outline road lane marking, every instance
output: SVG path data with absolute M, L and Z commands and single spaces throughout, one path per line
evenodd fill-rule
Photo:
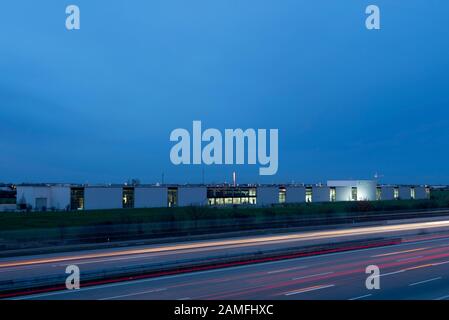
M 357 300 L 372 296 L 372 294 L 367 294 L 365 295 L 364 295 L 348 299 L 349 300 Z
M 306 266 L 299 266 L 301 267 L 296 267 L 281 269 L 276 270 L 272 271 L 268 271 L 267 274 L 273 274 L 289 271 L 303 269 L 308 267 Z
M 401 259 L 396 260 L 396 262 L 403 262 L 412 260 L 421 258 L 424 256 L 416 256 L 414 257 L 413 257 Z
M 371 256 L 371 258 L 382 257 L 394 255 L 405 253 L 407 253 L 419 251 L 424 250 L 430 248 L 428 247 L 423 247 L 425 248 L 420 248 L 407 250 L 401 251 L 393 252 Z
M 335 272 L 331 271 L 329 272 L 328 272 L 316 274 L 309 275 L 298 277 L 293 278 L 292 280 L 297 280 L 310 278 L 320 276 L 326 275 L 334 273 Z
M 151 293 L 164 291 L 168 289 L 165 288 L 160 288 L 162 289 L 156 289 L 140 292 L 133 293 L 121 295 L 109 297 L 97 299 L 100 300 L 110 300 L 115 299 L 128 297 L 138 295 Z
M 380 273 L 379 277 L 392 275 L 405 272 L 406 271 L 402 269 L 402 270 L 395 271 L 387 273 L 381 274 Z
M 404 271 L 408 271 L 424 268 L 434 266 L 434 264 L 423 264 L 425 265 L 420 265 L 407 268 L 403 269 Z
M 426 283 L 442 279 L 442 277 L 437 277 L 435 278 L 434 278 L 422 281 L 417 282 L 410 284 L 409 285 L 409 286 L 413 286 Z
M 286 293 L 285 292 L 285 296 L 295 295 L 298 294 L 314 291 L 327 288 L 333 287 L 336 285 L 332 284 L 329 284 L 331 285 L 325 285 L 309 287 L 302 289 L 293 291 Z

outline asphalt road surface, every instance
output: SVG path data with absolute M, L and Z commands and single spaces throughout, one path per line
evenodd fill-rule
M 31 256 L 4 258 L 0 259 L 0 286 L 11 286 L 10 282 L 19 283 L 30 279 L 34 280 L 51 276 L 65 277 L 65 270 L 67 265 L 74 264 L 80 267 L 82 274 L 100 273 L 133 268 L 158 268 L 183 264 L 188 261 L 209 261 L 213 259 L 245 254 L 295 248 L 308 245 L 313 245 L 334 242 L 351 241 L 377 237 L 393 237 L 411 232 L 415 234 L 420 231 L 433 232 L 437 230 L 449 230 L 449 220 L 439 219 L 441 220 L 413 222 L 397 222 L 380 226 L 346 227 L 333 230 L 299 232 L 258 236 L 249 236 L 238 238 L 208 240 L 168 244 L 82 251 Z
M 403 243 L 398 245 L 367 249 L 287 260 L 228 268 L 147 279 L 69 290 L 19 297 L 15 299 L 99 299 L 104 300 L 127 299 L 181 299 L 318 299 L 449 299 L 449 236 L 437 237 L 428 236 L 426 240 Z M 368 265 L 377 265 L 380 269 L 380 289 L 367 290 L 365 283 L 368 276 L 365 272 Z

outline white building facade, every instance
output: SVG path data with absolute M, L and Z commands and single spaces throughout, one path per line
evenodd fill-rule
M 158 208 L 178 206 L 230 206 L 234 205 L 251 206 L 266 206 L 310 202 L 314 203 L 338 201 L 359 201 L 429 199 L 429 189 L 425 186 L 411 186 L 377 185 L 375 181 L 365 180 L 331 180 L 325 185 L 244 185 L 240 186 L 220 185 L 209 186 L 205 185 L 171 185 L 167 186 L 151 185 L 128 186 L 123 185 L 88 186 L 54 185 L 18 185 L 16 194 L 17 204 L 21 209 L 25 208 L 38 211 L 53 210 L 99 210 L 129 208 Z
M 207 190 L 207 186 L 181 186 L 177 188 L 178 195 L 177 193 L 178 200 L 177 205 L 182 207 L 183 206 L 203 206 L 208 203 Z
M 279 203 L 279 187 L 277 186 L 259 186 L 261 187 L 257 187 L 256 192 L 257 198 L 257 202 L 256 202 L 258 206 L 268 206 L 277 203 Z
M 84 190 L 84 209 L 89 210 L 115 209 L 123 208 L 123 189 L 118 187 L 86 187 Z
M 19 186 L 17 189 L 16 199 L 18 205 L 22 205 L 39 211 L 52 210 L 68 210 L 70 207 L 70 186 L 64 185 L 38 185 L 34 186 Z
M 376 192 L 377 184 L 375 180 L 331 180 L 326 184 L 330 187 L 335 188 L 336 192 L 335 201 L 372 201 L 376 200 Z
M 306 187 L 304 186 L 287 186 L 286 189 L 285 187 L 286 191 L 285 203 L 302 203 L 306 201 Z
M 134 207 L 137 208 L 165 207 L 167 207 L 167 194 L 168 192 L 167 187 L 136 187 L 134 190 Z

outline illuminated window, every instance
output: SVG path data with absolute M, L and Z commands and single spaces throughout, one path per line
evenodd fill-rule
M 394 198 L 395 200 L 399 199 L 399 189 L 400 188 L 396 187 L 394 189 Z
M 311 187 L 307 187 L 306 190 L 306 196 L 305 200 L 307 203 L 312 202 L 312 189 Z
M 71 188 L 71 210 L 83 210 L 84 208 L 84 188 Z
M 251 188 L 250 190 L 249 188 L 249 196 L 256 196 L 256 189 L 255 188 Z
M 330 201 L 332 202 L 336 201 L 336 189 L 335 187 L 331 187 L 330 190 Z
M 358 197 L 357 199 L 357 187 L 352 187 L 351 191 L 351 195 L 352 201 L 357 201 Z
M 217 186 L 213 187 L 207 187 L 207 196 L 209 200 L 209 204 L 224 206 L 225 205 L 235 205 L 256 204 L 256 189 L 248 187 L 241 186 L 237 187 L 231 186 Z
M 376 200 L 379 200 L 377 201 L 381 200 L 382 196 L 382 191 L 381 187 L 377 187 L 376 190 Z
M 125 187 L 124 189 L 123 187 L 122 200 L 122 207 L 125 208 L 134 208 L 134 188 L 132 187 Z
M 171 207 L 176 207 L 178 202 L 178 191 L 177 187 L 169 187 L 168 190 L 168 206 Z
M 282 187 L 279 190 L 279 203 L 285 203 L 286 199 L 286 188 Z

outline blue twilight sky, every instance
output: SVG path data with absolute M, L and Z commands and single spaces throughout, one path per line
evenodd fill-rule
M 412 183 L 449 183 L 449 2 L 445 0 L 316 0 L 312 1 L 298 0 L 71 0 L 14 0 L 0 4 L 0 182 L 123 182 L 132 177 L 148 183 L 161 181 L 161 173 L 165 173 L 165 182 L 201 182 L 202 166 L 173 166 L 169 158 L 169 132 L 180 127 L 191 129 L 193 120 L 202 120 L 203 127 L 226 128 L 279 128 L 279 170 L 276 176 L 262 177 L 258 175 L 258 166 L 226 166 L 204 167 L 206 182 L 230 181 L 232 170 L 237 170 L 239 182 L 323 182 L 328 179 L 349 178 L 370 178 L 377 172 L 383 175 L 383 182 Z M 380 5 L 382 31 L 365 30 L 365 7 L 370 4 Z M 79 5 L 81 12 L 81 31 L 65 30 L 65 7 L 70 4 Z

